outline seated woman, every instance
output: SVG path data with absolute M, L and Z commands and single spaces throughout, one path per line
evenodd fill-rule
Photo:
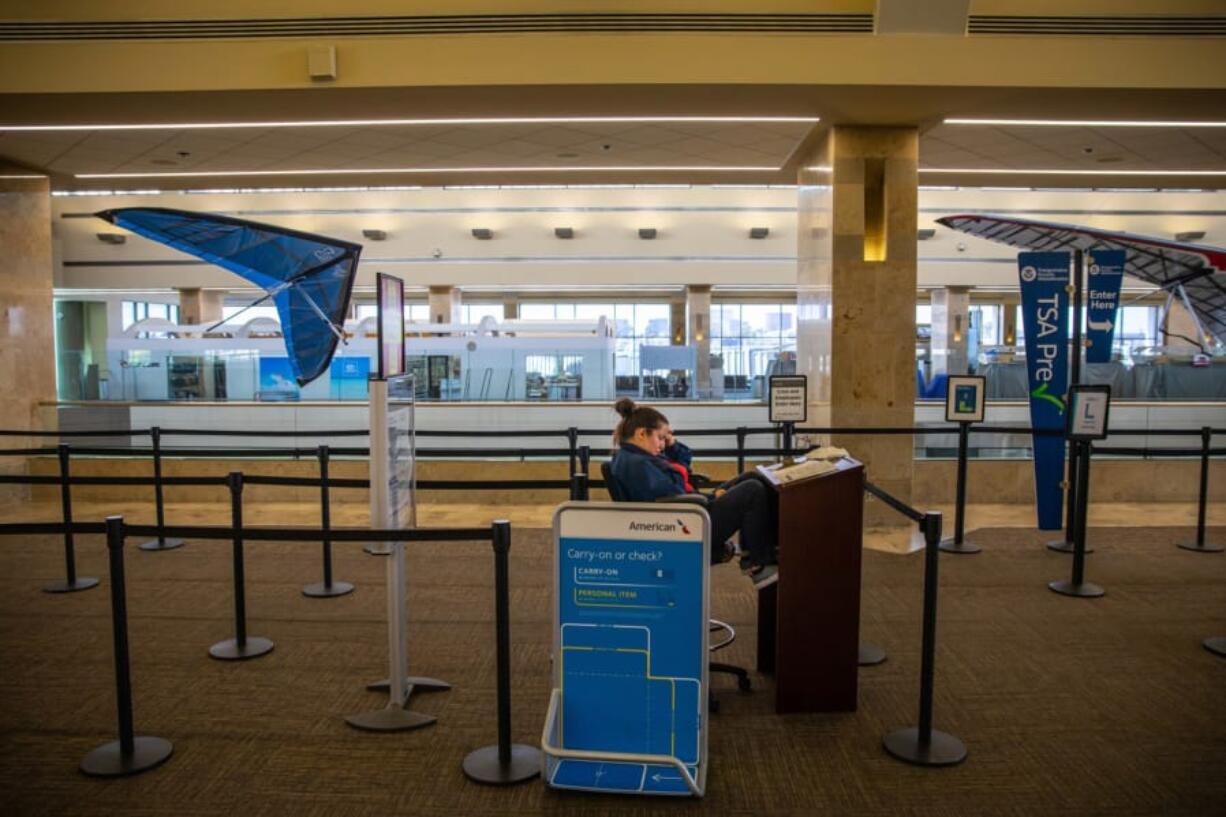
M 621 418 L 615 432 L 615 441 L 619 446 L 610 463 L 613 476 L 630 501 L 651 501 L 675 495 L 697 493 L 692 485 L 688 468 L 689 449 L 672 439 L 668 419 L 656 409 L 636 405 L 631 399 L 623 398 L 613 406 Z M 778 575 L 775 554 L 777 524 L 765 486 L 747 475 L 742 475 L 720 486 L 706 505 L 712 524 L 711 537 L 714 561 L 722 561 L 733 554 L 723 552 L 724 543 L 739 530 L 743 548 L 748 551 L 748 572 L 756 587 L 761 588 L 774 583 Z

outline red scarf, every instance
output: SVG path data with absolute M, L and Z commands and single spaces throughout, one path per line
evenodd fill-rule
M 688 470 L 681 463 L 670 460 L 666 458 L 663 458 L 668 465 L 682 475 L 686 493 L 694 493 L 696 492 L 690 481 Z

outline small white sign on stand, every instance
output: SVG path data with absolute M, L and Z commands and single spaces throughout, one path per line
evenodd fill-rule
M 769 378 L 769 422 L 774 423 L 803 423 L 807 421 L 807 375 L 776 375 Z
M 1070 388 L 1067 434 L 1068 439 L 1082 441 L 1099 440 L 1107 438 L 1110 397 L 1110 387 L 1106 385 L 1075 385 Z

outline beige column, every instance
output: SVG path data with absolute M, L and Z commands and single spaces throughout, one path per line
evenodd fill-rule
M 968 370 L 968 333 L 970 302 L 969 289 L 965 287 L 947 287 L 931 291 L 931 374 L 964 375 Z
M 689 285 L 686 289 L 687 342 L 696 348 L 695 394 L 700 399 L 710 398 L 711 394 L 710 357 L 711 285 Z
M 519 300 L 517 296 L 507 296 L 503 298 L 504 316 L 504 320 L 514 320 L 519 318 Z
M 204 290 L 200 288 L 179 288 L 178 292 L 179 296 L 179 323 L 185 325 L 199 325 L 212 324 L 222 320 L 223 314 L 223 293 L 215 290 Z
M 679 296 L 672 299 L 669 304 L 670 311 L 669 324 L 671 345 L 685 345 L 687 333 L 687 323 L 686 318 L 687 304 L 686 299 Z
M 53 307 L 53 271 L 49 183 L 45 177 L 0 179 L 0 246 L 4 253 L 4 263 L 0 265 L 0 382 L 6 385 L 0 392 L 0 429 L 43 430 L 56 428 L 55 410 L 39 407 L 39 402 L 56 400 Z M 26 474 L 26 462 L 19 457 L 0 457 L 0 474 Z M 0 485 L 0 502 L 29 498 L 27 486 Z M 45 438 L 5 438 L 5 445 L 15 448 L 49 444 Z M 23 171 L 12 170 L 12 175 L 24 175 Z
M 459 289 L 453 286 L 430 286 L 428 292 L 430 323 L 450 323 L 459 321 L 462 315 L 461 310 L 461 293 Z
M 802 163 L 798 178 L 798 372 L 809 376 L 810 425 L 903 427 L 912 426 L 915 395 L 915 293 L 917 289 L 917 189 L 918 131 L 914 128 L 860 127 L 835 126 Z M 900 499 L 910 500 L 913 469 L 913 442 L 909 436 L 835 436 L 834 441 L 865 463 L 870 480 Z M 880 530 L 892 548 L 910 548 L 912 526 L 876 501 L 866 503 L 866 525 Z

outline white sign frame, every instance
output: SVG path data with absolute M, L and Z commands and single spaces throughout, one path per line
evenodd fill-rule
M 975 375 L 948 376 L 945 409 L 945 421 L 951 423 L 961 423 L 966 424 L 983 422 L 986 408 L 986 377 Z M 957 386 L 974 386 L 976 390 L 976 401 L 974 405 L 974 411 L 970 413 L 958 411 L 956 402 Z
M 807 375 L 772 375 L 769 379 L 768 408 L 769 423 L 805 423 L 807 419 Z
M 1109 416 L 1111 397 L 1110 385 L 1075 385 L 1070 388 L 1066 432 L 1068 440 L 1086 441 L 1107 439 L 1109 431 Z

